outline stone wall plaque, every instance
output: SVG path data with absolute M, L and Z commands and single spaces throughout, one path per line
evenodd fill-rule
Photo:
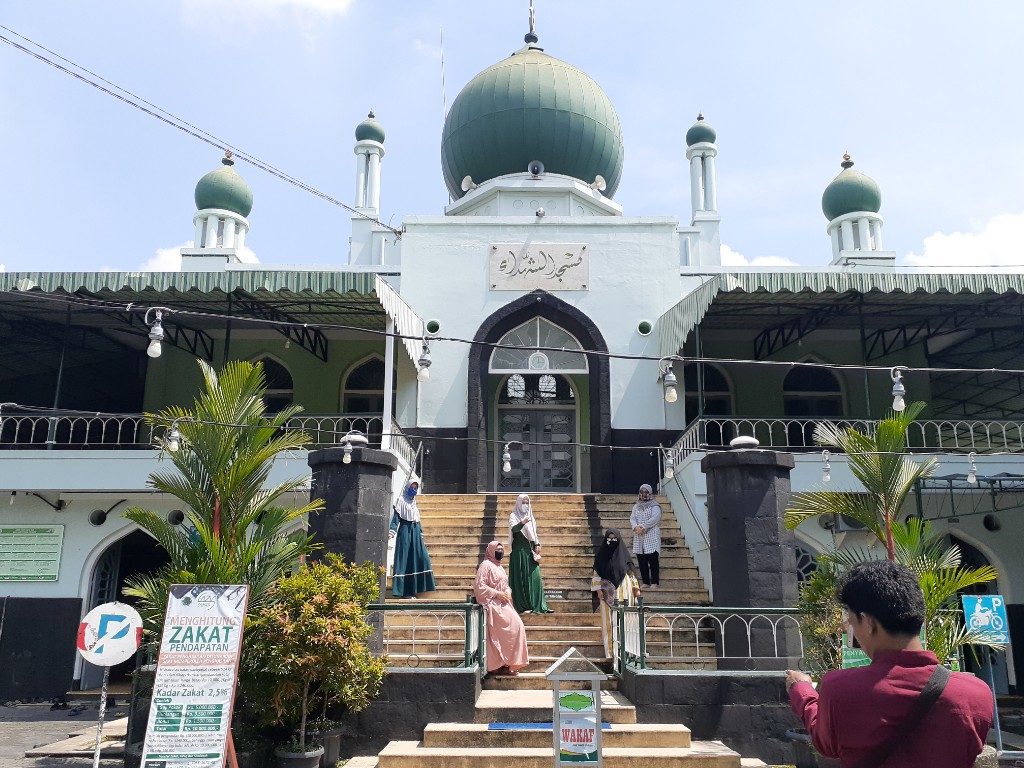
M 571 243 L 493 243 L 490 250 L 489 271 L 489 283 L 492 290 L 530 290 L 541 289 L 549 291 L 589 290 L 589 249 L 587 244 Z

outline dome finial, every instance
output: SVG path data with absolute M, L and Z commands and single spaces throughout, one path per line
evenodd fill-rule
M 536 44 L 539 39 L 536 33 L 536 21 L 535 10 L 533 0 L 530 0 L 529 7 L 529 31 L 524 37 L 524 41 L 528 44 Z
M 368 113 L 368 119 L 375 119 L 375 116 L 374 112 L 371 107 Z
M 696 118 L 698 122 L 704 121 L 704 117 L 702 113 L 703 112 L 699 112 L 697 118 Z
M 843 161 L 840 166 L 845 169 L 853 166 L 854 164 L 848 151 L 843 154 Z
M 225 156 L 222 160 L 222 164 L 227 166 L 231 166 L 234 164 L 233 157 L 233 153 L 229 150 L 225 150 Z

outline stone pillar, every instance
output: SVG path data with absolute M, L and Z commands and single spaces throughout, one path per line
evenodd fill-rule
M 373 449 L 355 447 L 352 452 L 350 464 L 343 463 L 344 451 L 340 448 L 328 448 L 311 452 L 307 459 L 312 471 L 311 499 L 324 499 L 325 509 L 309 516 L 309 529 L 324 546 L 320 553 L 335 553 L 354 563 L 372 562 L 382 568 L 386 567 L 388 529 L 392 503 L 391 477 L 398 465 L 396 457 L 389 453 Z M 382 573 L 380 579 L 380 602 L 385 598 L 386 574 Z
M 765 450 L 735 450 L 707 455 L 701 462 L 702 471 L 707 475 L 709 532 L 712 568 L 713 603 L 718 607 L 755 608 L 793 608 L 798 598 L 794 533 L 784 526 L 784 511 L 790 497 L 790 472 L 794 466 L 793 455 Z M 721 668 L 785 668 L 787 655 L 792 654 L 791 667 L 799 653 L 799 638 L 794 625 L 786 621 L 777 632 L 761 621 L 752 623 L 749 644 L 739 624 L 722 638 L 724 656 L 748 657 L 743 663 Z M 767 657 L 776 657 L 775 642 L 780 660 L 772 663 Z

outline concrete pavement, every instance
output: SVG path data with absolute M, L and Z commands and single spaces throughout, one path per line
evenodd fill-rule
M 50 704 L 25 704 L 13 706 L 0 706 L 0 768 L 87 768 L 92 765 L 92 758 L 27 758 L 23 755 L 28 750 L 65 739 L 72 735 L 95 730 L 98 713 L 97 704 L 90 704 L 85 709 L 50 710 Z M 106 709 L 105 722 L 127 716 L 127 705 Z M 119 768 L 124 764 L 121 759 L 106 759 L 101 761 L 102 768 Z

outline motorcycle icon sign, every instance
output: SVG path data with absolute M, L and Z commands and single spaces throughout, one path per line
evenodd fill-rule
M 986 640 L 1003 643 L 1009 643 L 1007 618 L 1004 599 L 1001 595 L 970 596 L 964 595 L 962 599 L 965 619 L 969 629 L 986 634 Z

